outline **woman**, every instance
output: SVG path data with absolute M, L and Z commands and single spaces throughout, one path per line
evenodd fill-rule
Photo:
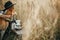
M 7 1 L 4 6 L 6 8 L 4 10 L 7 12 L 3 14 L 5 15 L 0 15 L 0 34 L 3 33 L 2 34 L 2 35 L 1 34 L 0 36 L 0 40 L 1 38 L 1 37 L 3 34 L 5 32 L 2 31 L 5 31 L 9 24 L 9 22 L 7 21 L 6 20 L 10 19 L 8 20 L 13 20 L 14 16 L 15 18 L 16 13 L 14 11 L 14 5 L 11 1 Z M 7 19 L 5 20 L 3 19 Z

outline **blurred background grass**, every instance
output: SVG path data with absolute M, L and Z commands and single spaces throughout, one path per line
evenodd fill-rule
M 23 31 L 22 40 L 60 40 L 60 0 L 11 0 L 14 4 L 16 1 L 15 10 L 18 14 L 17 17 L 18 20 L 19 18 L 22 22 Z M 0 5 L 0 9 L 1 9 L 5 8 L 2 6 L 4 5 L 6 1 L 9 1 L 7 0 L 1 0 L 0 3 L 1 7 Z

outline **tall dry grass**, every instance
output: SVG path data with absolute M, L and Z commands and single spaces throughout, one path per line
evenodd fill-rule
M 22 40 L 57 40 L 55 39 L 56 35 L 55 34 L 57 25 L 57 21 L 59 17 L 58 6 L 57 8 L 58 4 L 57 6 L 58 1 L 56 0 L 19 0 L 21 1 L 17 0 L 16 0 L 17 6 L 16 4 L 16 9 L 17 9 L 19 14 L 17 15 L 19 15 L 18 20 L 19 18 L 22 22 L 23 30 Z
M 22 36 L 22 40 L 57 40 L 55 39 L 56 35 L 55 35 L 57 28 L 57 22 L 59 18 L 60 13 L 59 15 L 60 12 L 59 9 L 60 11 L 59 7 L 60 9 L 59 3 L 60 5 L 60 1 L 58 0 L 11 0 L 13 3 L 16 2 L 15 9 L 17 12 L 18 13 L 17 18 L 21 20 L 22 22 L 22 27 L 23 27 L 22 31 L 23 35 Z
M 51 0 L 23 0 L 22 3 L 22 10 L 20 12 L 22 11 L 21 16 L 21 18 L 23 22 L 23 28 L 24 26 L 23 31 L 23 40 L 55 40 L 55 35 L 56 25 L 58 17 L 58 13 L 55 6 L 57 5 L 55 5 L 56 1 L 54 0 L 55 1 Z

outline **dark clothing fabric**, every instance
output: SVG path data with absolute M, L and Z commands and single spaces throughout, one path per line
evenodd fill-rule
M 2 40 L 2 37 L 1 33 L 2 31 L 0 29 L 0 40 Z
M 2 40 L 14 40 L 14 38 L 16 35 L 16 33 L 11 30 L 11 24 L 13 23 L 9 22 L 9 24 L 2 38 Z

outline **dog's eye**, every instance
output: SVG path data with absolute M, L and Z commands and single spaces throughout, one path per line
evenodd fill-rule
M 20 25 L 15 25 L 18 26 Z

